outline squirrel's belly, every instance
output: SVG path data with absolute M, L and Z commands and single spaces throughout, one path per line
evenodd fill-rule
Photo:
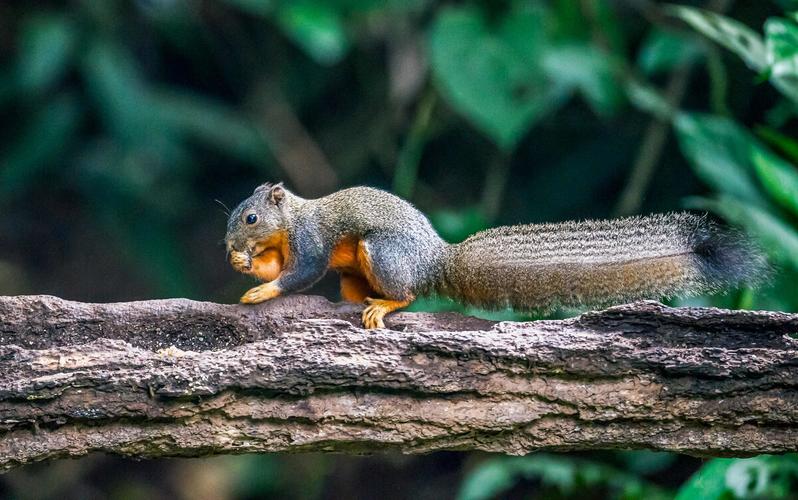
M 328 266 L 341 274 L 341 295 L 343 299 L 352 302 L 361 302 L 367 297 L 375 297 L 380 295 L 376 290 L 381 290 L 371 270 L 371 260 L 367 251 L 366 246 L 362 240 L 356 237 L 344 237 L 336 243 L 332 250 Z
M 372 261 L 365 241 L 357 237 L 347 236 L 338 241 L 333 248 L 328 267 L 342 274 L 348 274 L 361 277 L 365 279 L 373 290 L 380 292 L 383 288 L 372 271 Z
M 352 274 L 363 275 L 360 263 L 358 257 L 358 249 L 360 240 L 355 237 L 344 237 L 335 244 L 331 253 L 329 264 L 330 268 L 339 272 Z

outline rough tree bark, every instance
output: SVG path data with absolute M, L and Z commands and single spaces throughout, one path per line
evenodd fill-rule
M 672 309 L 655 302 L 640 302 L 561 321 L 498 323 L 451 314 L 399 313 L 388 318 L 389 330 L 365 331 L 357 327 L 359 307 L 332 304 L 319 297 L 293 296 L 255 307 L 175 300 L 89 305 L 44 296 L 0 297 L 0 470 L 39 460 L 103 451 L 139 457 L 182 456 L 263 451 L 295 452 L 316 450 L 361 453 L 392 449 L 412 453 L 444 449 L 477 450 L 522 454 L 542 449 L 650 448 L 702 455 L 738 456 L 798 450 L 798 314 L 691 308 Z

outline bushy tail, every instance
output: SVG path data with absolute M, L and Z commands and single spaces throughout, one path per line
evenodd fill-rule
M 704 217 L 686 213 L 671 213 L 609 220 L 497 227 L 476 234 L 461 243 L 449 246 L 445 263 L 445 276 L 438 288 L 440 293 L 473 305 L 490 308 L 512 307 L 519 310 L 546 310 L 554 307 L 599 306 L 639 299 L 692 295 L 759 283 L 768 277 L 769 267 L 761 251 L 743 235 L 731 229 L 719 227 Z

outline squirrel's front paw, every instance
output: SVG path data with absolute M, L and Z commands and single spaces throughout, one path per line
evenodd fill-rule
M 274 298 L 280 295 L 280 290 L 273 282 L 269 282 L 250 289 L 240 298 L 240 303 L 247 304 L 257 304 Z

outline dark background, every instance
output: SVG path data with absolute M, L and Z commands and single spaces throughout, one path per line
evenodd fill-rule
M 253 282 L 231 271 L 224 258 L 225 205 L 231 208 L 263 181 L 281 181 L 304 197 L 315 197 L 354 184 L 390 189 L 416 204 L 450 242 L 492 225 L 605 217 L 691 208 L 707 211 L 749 232 L 768 252 L 778 272 L 766 288 L 689 299 L 692 304 L 796 311 L 798 294 L 794 286 L 798 264 L 798 187 L 795 106 L 798 101 L 798 25 L 792 24 L 792 1 L 716 1 L 683 3 L 722 13 L 737 24 L 687 23 L 664 4 L 647 0 L 588 0 L 435 2 L 426 0 L 138 0 L 0 2 L 0 294 L 52 294 L 74 300 L 103 302 L 175 297 L 234 303 Z M 0 477 L 0 492 L 11 498 L 375 498 L 670 498 L 681 488 L 682 498 L 793 497 L 798 460 L 791 456 L 705 462 L 689 457 L 643 451 L 531 455 L 514 459 L 475 453 L 438 453 L 426 456 L 371 456 L 273 455 L 141 461 L 102 456 L 30 466 Z M 746 26 L 763 41 L 762 51 L 732 45 Z M 463 309 L 440 299 L 425 299 L 412 306 L 421 310 Z M 312 291 L 337 300 L 336 282 L 328 278 Z M 465 310 L 471 313 L 516 320 L 523 314 Z M 703 484 L 687 481 L 705 463 Z

